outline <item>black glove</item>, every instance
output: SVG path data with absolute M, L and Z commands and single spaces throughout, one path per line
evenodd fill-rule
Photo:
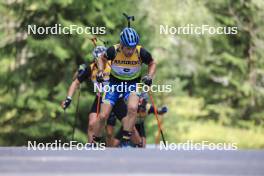
M 67 109 L 71 103 L 72 99 L 71 97 L 67 97 L 63 103 L 63 109 Z
M 97 76 L 96 74 L 96 79 L 98 83 L 102 83 L 104 80 L 104 76 L 103 71 L 98 71 Z
M 163 114 L 168 112 L 168 108 L 165 106 L 164 106 L 158 110 L 158 114 Z
M 148 75 L 146 77 L 145 75 L 142 79 L 142 82 L 147 85 L 150 86 L 151 86 L 152 82 L 152 78 Z

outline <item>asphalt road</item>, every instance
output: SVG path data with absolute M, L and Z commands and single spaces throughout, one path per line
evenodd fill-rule
M 0 176 L 10 175 L 15 176 L 20 175 L 24 176 L 37 175 L 58 175 L 65 176 L 72 175 L 76 176 L 81 175 L 113 175 L 117 176 L 134 175 L 175 175 L 190 176 L 211 175 L 218 176 L 222 175 L 227 176 L 234 175 L 239 176 L 243 175 L 254 176 L 252 175 L 264 176 L 264 150 L 260 150 L 218 151 L 211 151 L 207 150 L 201 151 L 161 151 L 158 149 L 107 149 L 103 151 L 90 151 L 84 150 L 80 151 L 76 150 L 68 151 L 29 151 L 24 147 L 0 147 Z

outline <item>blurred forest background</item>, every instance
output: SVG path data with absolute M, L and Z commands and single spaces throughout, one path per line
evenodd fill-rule
M 124 12 L 135 15 L 136 20 L 131 24 L 138 32 L 141 38 L 141 44 L 150 51 L 159 64 L 155 80 L 156 84 L 173 84 L 173 91 L 169 93 L 156 93 L 154 98 L 157 105 L 165 105 L 169 106 L 169 112 L 163 118 L 163 128 L 165 136 L 169 142 L 184 142 L 189 139 L 198 142 L 204 140 L 212 142 L 236 142 L 240 148 L 264 148 L 264 19 L 264 0 L 217 0 L 213 1 L 205 0 L 170 0 L 166 1 L 152 0 L 129 0 L 125 1 L 107 0 L 1 0 L 0 7 L 0 140 L 0 146 L 15 145 L 26 145 L 28 140 L 35 140 L 41 142 L 49 142 L 59 139 L 66 141 L 71 140 L 72 129 L 77 101 L 77 92 L 65 118 L 59 103 L 65 99 L 68 89 L 78 65 L 92 60 L 91 53 L 93 46 L 89 39 L 93 37 L 86 34 L 60 35 L 27 35 L 27 25 L 48 26 L 59 24 L 66 26 L 73 24 L 81 26 L 105 26 L 108 34 L 97 37 L 109 41 L 109 45 L 117 43 L 122 28 L 126 26 L 126 21 L 122 14 Z M 159 35 L 159 25 L 180 26 L 185 26 L 186 24 L 218 26 L 238 26 L 238 35 Z M 75 139 L 86 143 L 87 117 L 94 95 L 85 82 L 81 87 L 80 110 Z M 147 129 L 148 143 L 154 143 L 158 130 L 154 115 L 147 118 Z

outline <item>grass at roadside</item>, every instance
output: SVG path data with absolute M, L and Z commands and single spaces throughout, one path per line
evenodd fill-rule
M 236 143 L 239 149 L 259 149 L 264 148 L 264 130 L 259 127 L 254 127 L 247 129 L 236 128 L 224 126 L 220 124 L 213 122 L 207 121 L 209 122 L 191 121 L 183 121 L 178 123 L 174 127 L 173 123 L 167 122 L 163 124 L 163 130 L 167 140 L 170 142 L 179 143 L 187 142 L 188 140 L 192 140 L 193 142 L 197 142 L 206 141 L 214 143 Z M 149 133 L 153 132 L 157 135 L 157 127 L 155 126 L 155 122 L 151 122 L 150 126 L 153 125 L 148 131 Z M 155 143 L 155 137 L 149 134 L 148 143 Z

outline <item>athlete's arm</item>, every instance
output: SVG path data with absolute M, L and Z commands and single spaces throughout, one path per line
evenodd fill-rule
M 67 97 L 72 97 L 74 94 L 75 90 L 79 87 L 80 83 L 81 82 L 77 79 L 75 79 L 70 86 L 68 90 Z
M 83 64 L 79 66 L 78 71 L 78 72 L 74 74 L 76 75 L 77 73 L 77 76 L 71 84 L 68 90 L 67 96 L 65 100 L 61 103 L 62 108 L 66 109 L 70 104 L 72 99 L 72 97 L 74 94 L 76 90 L 80 85 L 83 81 L 90 77 L 91 73 L 91 71 L 90 67 L 88 67 L 84 64 Z
M 107 58 L 103 55 L 98 59 L 98 65 L 97 63 L 98 68 L 99 69 L 97 70 L 102 72 L 104 70 L 104 66 L 105 66 L 107 62 Z
M 103 72 L 105 64 L 106 66 L 107 60 L 104 56 L 101 56 L 98 60 L 97 64 L 98 68 L 98 73 L 97 71 L 96 79 L 98 83 L 102 83 L 104 80 L 104 74 Z
M 75 79 L 71 84 L 68 90 L 67 96 L 65 100 L 63 102 L 62 100 L 61 106 L 64 110 L 65 109 L 71 104 L 73 93 L 74 95 L 75 90 L 79 87 L 80 83 L 78 79 Z
M 104 55 L 100 55 L 102 56 L 98 59 L 98 62 L 97 67 L 98 65 L 98 70 L 96 78 L 98 82 L 103 82 L 104 79 L 102 78 L 104 77 L 103 72 L 104 68 L 107 63 L 108 60 L 113 60 L 115 57 L 115 50 L 114 46 L 110 46 L 112 47 L 109 47 L 106 51 Z
M 142 62 L 146 64 L 147 66 L 148 64 L 148 75 L 152 80 L 154 75 L 155 74 L 156 68 L 156 63 L 152 56 L 146 49 L 142 48 L 140 50 L 140 56 L 142 60 Z
M 148 64 L 148 74 L 153 80 L 154 73 L 155 75 L 156 68 L 156 64 L 154 60 L 152 61 Z
M 101 56 L 98 61 L 98 69 L 101 71 L 105 70 L 104 69 L 105 64 L 106 66 L 107 61 L 112 60 L 115 58 L 116 52 L 114 46 L 109 47 L 106 51 L 105 54 L 101 55 Z

